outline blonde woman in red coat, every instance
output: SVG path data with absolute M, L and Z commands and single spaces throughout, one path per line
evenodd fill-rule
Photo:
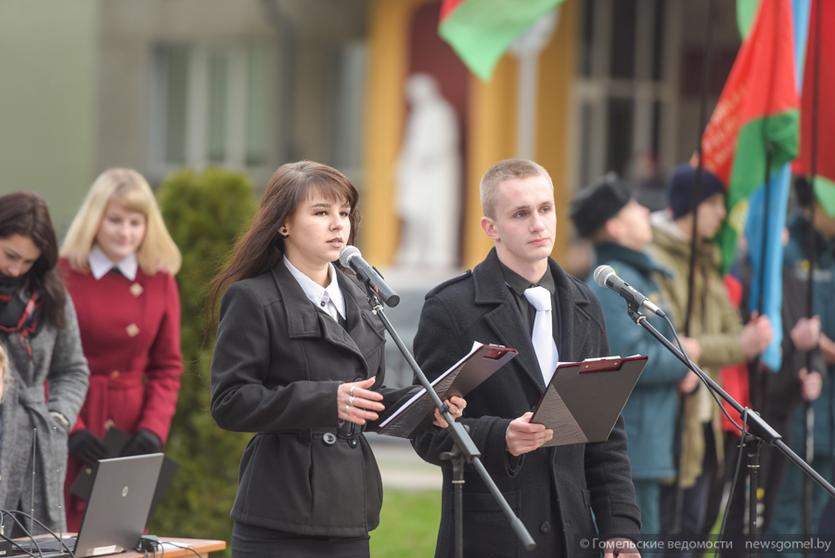
M 182 257 L 165 226 L 153 194 L 146 180 L 132 169 L 113 168 L 105 171 L 96 179 L 70 227 L 61 250 L 61 268 L 77 311 L 83 348 L 90 368 L 90 386 L 86 400 L 70 435 L 66 487 L 68 529 L 78 531 L 86 502 L 69 493 L 69 488 L 84 466 L 91 466 L 107 455 L 102 440 L 108 428 L 115 427 L 132 435 L 122 451 L 123 456 L 160 451 L 167 438 L 176 403 L 182 370 L 180 347 L 180 301 L 174 276 L 179 269 Z

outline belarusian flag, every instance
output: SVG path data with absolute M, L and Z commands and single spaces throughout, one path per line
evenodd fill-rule
M 772 175 L 785 164 L 795 158 L 798 150 L 799 104 L 795 75 L 794 48 L 790 0 L 770 0 L 761 4 L 751 31 L 742 44 L 713 114 L 702 138 L 703 160 L 704 167 L 720 177 L 726 185 L 728 217 L 718 239 L 726 269 L 735 257 L 738 238 L 744 225 L 748 198 L 753 191 L 765 183 L 767 150 L 771 152 L 770 167 Z
M 517 37 L 526 31 L 543 16 L 564 0 L 444 0 L 441 8 L 439 34 L 454 50 L 471 71 L 483 80 L 489 79 L 493 69 L 501 57 Z
M 816 175 L 813 183 L 817 201 L 830 216 L 835 217 L 835 158 L 831 155 L 835 144 L 835 103 L 830 92 L 835 91 L 835 12 L 835 2 L 825 0 L 813 2 L 804 74 L 801 119 L 801 139 L 800 154 L 794 169 L 797 174 L 807 176 L 811 174 L 812 123 L 815 118 L 817 122 L 817 144 Z M 814 76 L 816 60 L 816 50 L 819 56 L 817 84 Z M 818 97 L 816 113 L 813 113 L 813 97 L 816 89 Z M 815 34 L 818 28 L 822 31 L 819 36 Z
M 791 180 L 790 165 L 786 164 L 772 176 L 768 186 L 768 201 L 765 196 L 766 188 L 759 188 L 751 195 L 746 226 L 746 233 L 752 270 L 748 308 L 762 313 L 770 319 L 774 334 L 771 342 L 761 357 L 763 363 L 772 371 L 779 371 L 782 363 L 782 299 L 783 290 L 782 277 L 784 249 L 781 232 L 785 226 Z M 802 71 L 807 42 L 809 15 L 809 2 L 795 0 L 792 4 L 792 21 L 794 45 L 795 79 L 797 84 L 802 83 Z

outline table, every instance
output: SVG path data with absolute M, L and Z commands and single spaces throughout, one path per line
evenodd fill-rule
M 220 551 L 226 549 L 226 542 L 222 540 L 200 539 L 193 539 L 178 537 L 160 537 L 161 543 L 172 542 L 180 546 L 187 546 L 191 549 L 179 548 L 169 544 L 165 544 L 164 551 L 157 551 L 156 556 L 160 558 L 163 554 L 165 558 L 195 557 L 195 551 L 199 556 L 204 558 L 208 557 L 210 552 Z M 143 554 L 133 551 L 129 551 L 120 554 L 112 555 L 115 558 L 130 558 L 143 557 Z M 148 556 L 154 556 L 149 551 Z
M 102 555 L 114 558 L 141 558 L 145 556 L 154 556 L 168 558 L 176 558 L 200 556 L 202 558 L 208 558 L 210 552 L 220 551 L 226 548 L 226 542 L 222 540 L 202 539 L 194 539 L 182 537 L 159 537 L 160 541 L 166 546 L 155 553 L 149 552 L 146 554 L 132 550 L 114 554 Z M 35 538 L 39 540 L 44 539 L 52 539 L 51 535 L 37 535 Z M 17 539 L 15 540 L 28 542 L 31 539 Z M 183 547 L 188 548 L 178 548 L 178 546 Z

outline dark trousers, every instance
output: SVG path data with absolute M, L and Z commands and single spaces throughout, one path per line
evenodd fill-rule
M 749 486 L 748 453 L 748 447 L 744 450 L 740 460 L 739 438 L 727 433 L 725 441 L 726 460 L 725 465 L 725 482 L 729 491 L 734 488 L 733 494 L 729 494 L 729 506 L 727 510 L 726 528 L 725 532 L 728 536 L 741 535 L 747 531 L 748 517 L 747 513 L 748 505 L 747 498 Z M 714 520 L 719 517 L 718 508 L 721 503 L 721 491 Z M 732 487 L 735 475 L 737 477 L 736 486 Z M 757 483 L 761 484 L 762 478 Z
M 369 537 L 308 537 L 235 522 L 233 526 L 231 547 L 233 558 L 311 558 L 316 557 L 339 558 L 370 558 Z
M 835 498 L 828 498 L 828 501 L 821 515 L 818 532 L 821 536 L 829 538 L 831 540 L 835 539 Z M 820 553 L 815 558 L 823 558 L 826 554 Z M 835 478 L 835 470 L 833 473 L 829 478 Z
M 677 534 L 688 538 L 702 538 L 706 528 L 706 522 L 711 493 L 716 490 L 717 480 L 715 441 L 711 425 L 707 424 L 704 431 L 705 439 L 705 451 L 701 473 L 697 478 L 693 486 L 682 491 L 680 506 L 681 510 L 680 529 Z M 661 529 L 663 534 L 675 534 L 674 529 L 676 512 L 675 507 L 676 486 L 664 486 L 661 493 Z M 696 554 L 687 552 L 677 552 L 675 558 L 687 558 Z

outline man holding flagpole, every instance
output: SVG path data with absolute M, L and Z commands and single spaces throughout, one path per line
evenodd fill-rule
M 693 297 L 695 311 L 691 318 L 690 336 L 698 343 L 700 351 L 697 363 L 715 377 L 721 367 L 753 359 L 761 355 L 773 337 L 770 321 L 764 316 L 755 317 L 743 328 L 739 313 L 730 302 L 721 274 L 720 253 L 713 240 L 725 218 L 725 189 L 719 177 L 703 169 L 701 184 L 697 187 L 697 169 L 682 164 L 673 172 L 668 189 L 669 212 L 653 213 L 653 242 L 651 252 L 660 263 L 672 271 L 672 277 L 659 279 L 661 289 L 673 312 L 677 329 L 682 330 L 688 299 L 693 220 L 697 222 L 695 243 L 696 257 Z M 723 459 L 718 407 L 703 387 L 686 400 L 684 410 L 684 426 L 679 463 L 679 485 L 684 489 L 681 524 L 682 534 L 698 536 L 704 532 L 709 493 L 715 486 Z M 669 533 L 674 516 L 673 495 L 677 487 L 666 488 L 662 496 L 662 530 Z

